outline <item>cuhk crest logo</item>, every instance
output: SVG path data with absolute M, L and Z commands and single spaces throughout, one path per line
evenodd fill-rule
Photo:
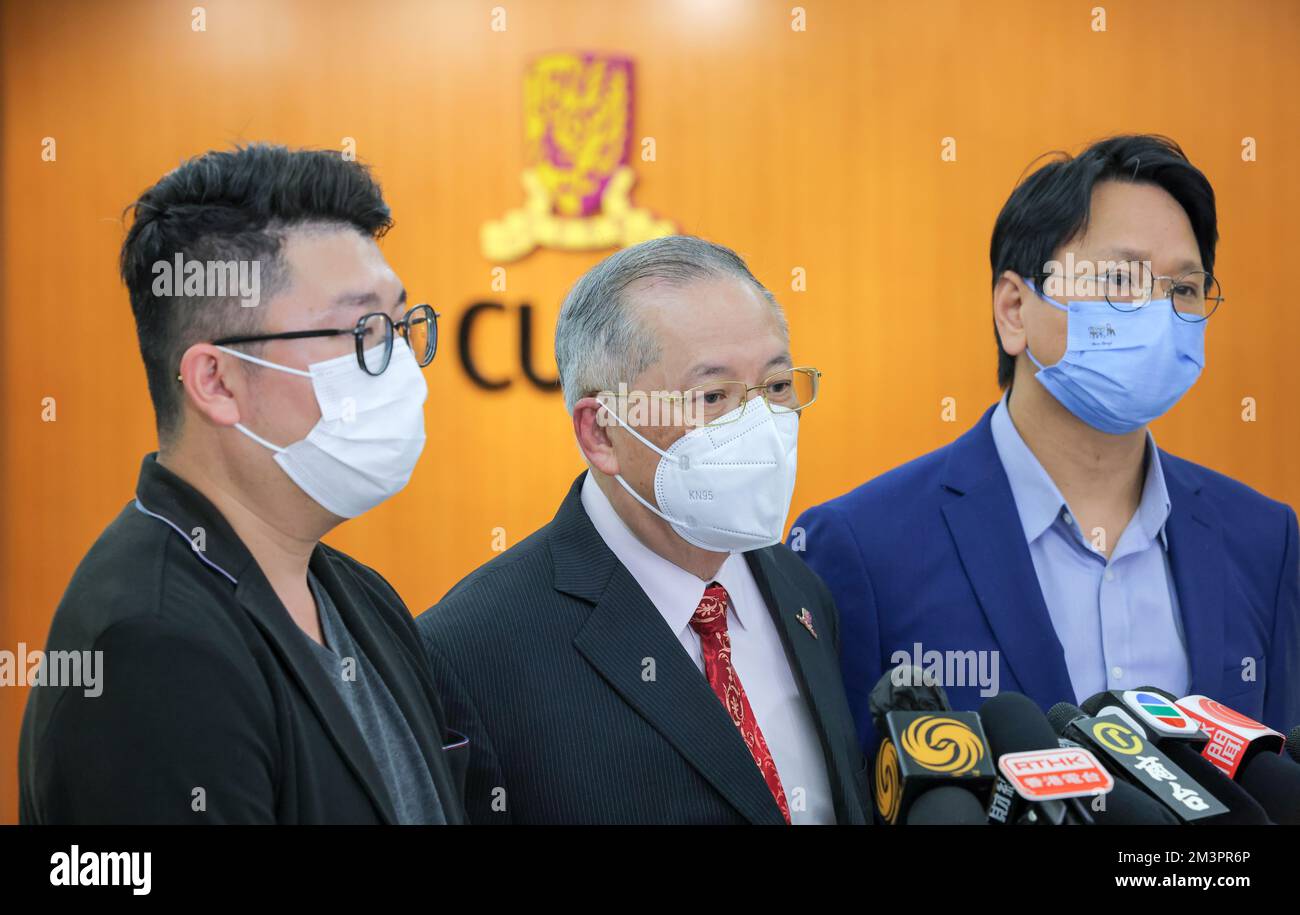
M 630 164 L 633 144 L 633 64 L 630 58 L 614 55 L 560 52 L 544 55 L 533 63 L 525 78 L 524 124 L 527 165 L 521 178 L 526 197 L 524 205 L 481 227 L 481 251 L 487 259 L 500 263 L 517 260 L 538 247 L 566 250 L 596 250 L 628 246 L 674 233 L 675 225 L 633 205 L 630 196 L 635 177 Z

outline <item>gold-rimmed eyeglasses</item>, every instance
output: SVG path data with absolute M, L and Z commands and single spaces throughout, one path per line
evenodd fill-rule
M 773 414 L 798 413 L 817 400 L 822 372 L 813 367 L 801 366 L 775 372 L 755 386 L 741 381 L 709 381 L 677 393 L 654 391 L 600 391 L 596 396 L 627 397 L 640 394 L 671 405 L 671 416 L 652 416 L 645 425 L 684 425 L 693 427 L 722 425 L 739 420 L 751 399 L 748 395 L 756 390 Z

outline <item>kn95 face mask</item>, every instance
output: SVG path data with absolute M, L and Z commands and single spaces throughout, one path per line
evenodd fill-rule
M 791 412 L 775 413 L 760 399 L 742 405 L 718 423 L 689 430 L 663 451 L 626 423 L 618 423 L 644 445 L 660 455 L 653 482 L 656 505 L 645 499 L 619 474 L 615 478 L 630 495 L 669 524 L 682 539 L 704 550 L 735 553 L 771 546 L 781 540 L 795 485 L 799 413 Z M 613 411 L 602 403 L 601 407 L 617 419 Z

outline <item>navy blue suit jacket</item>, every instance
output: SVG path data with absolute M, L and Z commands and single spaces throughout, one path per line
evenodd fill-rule
M 1046 709 L 1060 700 L 1085 699 L 1073 695 L 1063 648 L 1050 621 L 1010 486 L 993 441 L 990 408 L 974 427 L 952 443 L 897 468 L 840 497 L 802 513 L 792 529 L 790 544 L 828 584 L 841 615 L 841 665 L 858 732 L 868 752 L 876 742 L 867 696 L 898 650 L 913 655 L 915 642 L 925 651 L 999 651 L 999 690 L 1022 692 Z M 1189 653 L 1192 693 L 1207 695 L 1284 732 L 1300 721 L 1300 561 L 1296 512 L 1235 480 L 1160 451 L 1172 508 L 1166 527 L 1169 555 Z M 977 710 L 984 700 L 979 685 L 944 685 L 954 708 Z M 1254 658 L 1254 680 L 1243 680 L 1243 662 Z

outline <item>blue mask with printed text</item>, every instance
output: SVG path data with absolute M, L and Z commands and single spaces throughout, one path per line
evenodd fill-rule
M 1156 299 L 1131 312 L 1120 312 L 1104 300 L 1060 303 L 1038 291 L 1031 280 L 1028 285 L 1047 303 L 1068 313 L 1066 352 L 1056 364 L 1044 367 L 1026 347 L 1027 356 L 1039 370 L 1034 376 L 1055 399 L 1080 420 L 1104 433 L 1123 434 L 1136 430 L 1167 412 L 1195 383 L 1204 367 L 1204 321 L 1192 322 L 1179 318 L 1170 299 Z

